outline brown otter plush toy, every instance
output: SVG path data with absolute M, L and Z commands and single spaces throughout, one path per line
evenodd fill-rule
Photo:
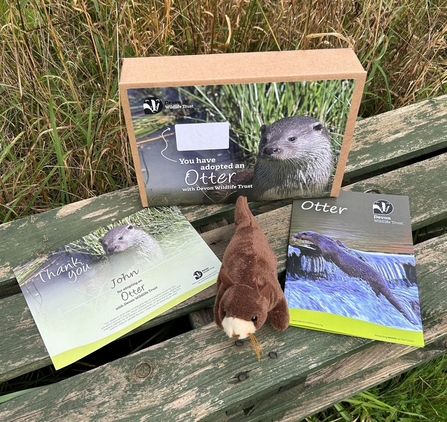
M 235 215 L 235 222 L 236 230 L 224 254 L 220 271 L 217 281 L 217 294 L 214 309 L 215 322 L 228 336 L 243 339 L 250 336 L 256 349 L 256 345 L 253 334 L 257 329 L 261 328 L 267 319 L 276 330 L 285 330 L 289 324 L 289 313 L 285 297 L 277 278 L 277 260 L 264 234 L 249 209 L 246 197 L 240 196 L 236 202 Z

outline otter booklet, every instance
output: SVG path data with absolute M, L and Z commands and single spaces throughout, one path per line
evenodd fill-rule
M 56 370 L 65 367 L 127 333 L 215 283 L 220 267 L 219 260 L 176 206 L 144 209 L 110 225 L 99 229 L 57 250 L 14 269 L 15 275 Z
M 120 92 L 141 198 L 143 205 L 168 205 L 211 204 L 233 202 L 242 194 L 255 201 L 310 197 L 338 196 L 365 80 L 366 74 L 354 52 L 350 49 L 318 50 L 244 53 L 137 58 L 124 59 L 120 82 Z
M 420 347 L 424 346 L 424 342 L 414 256 L 408 196 L 401 196 L 341 191 L 337 198 L 310 199 L 293 201 L 285 284 L 285 295 L 290 311 L 290 325 L 306 328 Z

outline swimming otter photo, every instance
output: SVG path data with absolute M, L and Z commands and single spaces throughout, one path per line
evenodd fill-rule
M 137 226 L 132 224 L 118 226 L 108 231 L 100 240 L 100 242 L 104 250 L 107 255 L 112 255 L 124 252 L 125 251 L 131 252 L 150 261 L 155 261 L 161 257 L 162 253 L 161 247 L 155 238 L 145 231 Z
M 316 119 L 308 116 L 297 116 L 280 119 L 268 126 L 261 126 L 261 137 L 259 145 L 259 150 L 253 176 L 254 198 L 262 200 L 272 200 L 290 197 L 303 197 L 320 196 L 324 193 L 329 191 L 329 184 L 334 163 L 332 148 L 328 132 L 323 123 Z
M 342 243 L 340 244 L 329 237 L 310 231 L 303 231 L 293 235 L 293 238 L 307 241 L 314 245 L 321 254 L 325 260 L 333 263 L 342 271 L 351 277 L 362 279 L 367 282 L 378 298 L 381 293 L 388 301 L 392 305 L 412 324 L 417 324 L 411 314 L 403 307 L 389 287 L 387 282 L 381 274 L 368 264 L 355 256 L 349 253 L 347 247 Z

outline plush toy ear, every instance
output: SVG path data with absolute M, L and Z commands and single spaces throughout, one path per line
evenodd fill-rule
M 234 282 L 223 267 L 221 267 L 218 277 L 218 281 L 227 289 L 236 283 L 234 283 Z

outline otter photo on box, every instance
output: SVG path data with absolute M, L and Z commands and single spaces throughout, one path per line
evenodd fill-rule
M 258 151 L 254 168 L 241 171 L 233 176 L 233 182 L 239 186 L 252 186 L 252 189 L 239 189 L 236 195 L 247 195 L 250 200 L 275 200 L 294 197 L 319 197 L 325 194 L 329 195 L 331 188 L 331 176 L 335 167 L 330 135 L 324 124 L 320 121 L 310 116 L 293 116 L 277 120 L 271 124 L 261 126 Z
M 254 190 L 253 197 L 262 200 L 273 200 L 290 197 L 308 197 L 319 196 L 330 191 L 330 180 L 334 164 L 333 155 L 329 133 L 323 123 L 313 117 L 305 116 L 295 116 L 278 120 L 270 125 L 261 127 L 261 135 L 257 160 L 253 174 L 253 186 Z
M 140 193 L 149 205 L 181 205 L 235 202 L 239 196 L 245 196 L 251 201 L 265 201 L 285 199 L 336 196 L 340 187 L 349 144 L 348 120 L 354 88 L 354 80 L 345 80 L 243 83 L 203 86 L 190 86 L 153 89 L 147 88 L 129 90 L 138 156 L 141 164 Z M 141 105 L 149 98 L 161 98 L 167 106 L 152 115 L 142 114 Z M 226 128 L 225 132 L 212 132 L 219 125 Z M 179 104 L 174 110 L 169 104 Z

